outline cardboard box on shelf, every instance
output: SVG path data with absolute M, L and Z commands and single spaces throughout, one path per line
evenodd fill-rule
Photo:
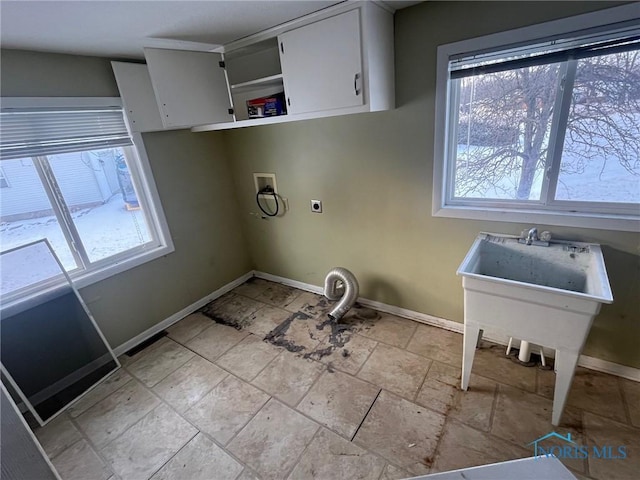
M 287 114 L 286 110 L 284 92 L 280 92 L 280 93 L 266 97 L 258 98 L 246 101 L 249 118 L 260 118 L 283 115 Z

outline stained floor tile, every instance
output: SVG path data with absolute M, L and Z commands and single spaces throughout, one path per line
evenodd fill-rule
M 461 422 L 480 430 L 486 431 L 490 431 L 492 412 L 497 389 L 497 383 L 491 380 L 472 374 L 471 375 L 470 383 L 467 391 L 460 391 L 455 404 L 448 414 L 452 418 L 454 418 Z
M 136 381 L 131 381 L 80 415 L 76 420 L 79 426 L 94 444 L 99 448 L 105 445 L 118 436 L 139 420 L 159 404 L 159 400 Z
M 153 387 L 163 379 L 176 370 L 190 359 L 194 357 L 194 353 L 174 341 L 171 340 L 158 347 L 148 351 L 133 363 L 127 366 L 128 371 L 149 387 Z
M 483 342 L 483 347 L 476 350 L 472 371 L 474 373 L 494 380 L 501 383 L 509 385 L 531 392 L 536 392 L 536 385 L 537 367 L 524 367 L 505 355 L 506 350 L 504 346 Z
M 315 437 L 290 475 L 291 479 L 315 479 L 319 480 L 332 479 L 343 479 L 376 480 L 380 477 L 382 471 L 385 466 L 385 461 L 335 434 L 323 428 Z
M 381 313 L 379 318 L 363 321 L 362 326 L 359 330 L 360 334 L 371 339 L 402 348 L 406 347 L 411 337 L 416 330 L 418 323 L 414 321 L 405 319 L 386 313 Z
M 432 361 L 426 378 L 433 379 L 454 387 L 460 387 L 461 377 L 461 367 L 455 367 L 436 361 Z
M 282 346 L 293 352 L 305 353 L 315 350 L 322 341 L 327 337 L 328 333 L 317 328 L 318 323 L 315 318 L 309 316 L 301 312 L 297 312 L 289 315 L 287 319 L 275 329 L 266 336 L 266 340 L 275 345 Z
M 365 416 L 379 391 L 375 386 L 340 372 L 325 372 L 296 408 L 315 420 L 347 438 L 351 438 Z
M 443 429 L 445 417 L 383 390 L 356 435 L 354 441 L 359 445 L 375 452 L 414 475 L 420 475 L 428 473 L 434 457 L 437 444 Z
M 213 363 L 219 357 L 238 343 L 249 334 L 244 331 L 240 331 L 231 327 L 219 324 L 214 324 L 206 329 L 191 340 L 185 346 Z
M 563 436 L 570 432 L 573 440 L 579 443 L 583 440 L 582 432 L 583 428 L 580 411 L 570 406 L 565 407 L 563 416 L 559 427 L 551 426 L 552 401 L 534 394 L 504 385 L 499 385 L 494 418 L 491 433 L 496 436 L 509 441 L 524 448 L 529 448 L 533 454 L 533 447 L 528 444 L 554 430 Z M 584 459 L 561 459 L 562 462 L 578 471 L 584 471 Z M 550 445 L 561 444 L 555 439 L 551 439 L 545 442 Z
M 227 294 L 225 299 L 219 302 L 213 302 L 209 304 L 201 309 L 202 313 L 220 323 L 233 326 L 237 328 L 241 328 L 247 324 L 250 316 L 265 305 L 265 304 L 243 296 L 241 295 Z
M 189 315 L 167 329 L 169 337 L 179 343 L 184 344 L 207 328 L 212 325 L 212 320 L 201 313 L 197 312 Z
M 281 479 L 294 466 L 299 457 L 318 429 L 318 425 L 273 398 L 247 425 L 231 442 L 228 447 L 229 451 L 257 472 L 263 479 Z
M 233 373 L 239 377 L 247 381 L 251 381 L 262 370 L 280 353 L 280 350 L 255 335 L 249 335 L 215 361 L 218 365 Z
M 618 379 L 614 376 L 577 367 L 568 398 L 566 403 L 600 415 L 622 422 L 626 422 L 626 415 L 622 398 L 618 383 Z
M 148 414 L 119 437 L 101 450 L 117 475 L 124 478 L 137 479 L 148 478 L 185 445 L 192 438 L 197 434 L 197 430 L 166 406 L 162 404 Z
M 228 301 L 237 297 L 238 295 L 232 291 L 230 291 L 212 301 L 199 310 L 197 311 L 202 313 L 207 312 L 211 312 L 214 310 L 219 309 L 222 305 Z
M 35 430 L 35 434 L 48 456 L 52 458 L 59 454 L 82 438 L 81 434 L 66 415 L 62 413 L 46 425 Z
M 461 367 L 462 361 L 462 346 L 463 336 L 457 333 L 435 327 L 419 324 L 407 348 L 408 351 L 457 367 Z
M 415 402 L 445 415 L 446 415 L 452 407 L 454 403 L 458 389 L 452 386 L 434 379 L 427 377 L 417 396 Z
M 624 379 L 620 379 L 623 389 L 623 391 L 629 412 L 632 425 L 640 428 L 640 383 Z
M 184 412 L 200 400 L 229 374 L 217 366 L 199 356 L 195 356 L 153 388 L 156 393 L 179 412 Z
M 252 386 L 230 375 L 190 409 L 186 413 L 186 417 L 197 426 L 199 430 L 208 434 L 222 444 L 226 444 L 255 414 L 268 401 L 269 396 Z
M 254 299 L 264 291 L 271 283 L 265 280 L 256 277 L 252 277 L 241 285 L 233 289 L 232 292 L 236 294 L 240 294 Z
M 267 305 L 250 315 L 246 330 L 253 334 L 263 338 L 289 317 L 291 313 L 285 310 Z
M 256 297 L 256 300 L 279 307 L 283 307 L 289 304 L 297 298 L 301 293 L 301 291 L 292 287 L 287 286 L 275 283 L 269 282 L 268 286 Z
M 85 480 L 89 479 L 96 480 L 107 480 L 112 476 L 112 472 L 85 440 L 80 440 L 52 460 L 54 466 L 63 480 Z
M 378 344 L 375 349 L 358 374 L 358 377 L 375 384 L 397 394 L 409 399 L 413 399 L 418 391 L 430 366 L 430 360 L 394 347 L 382 344 Z
M 378 343 L 375 341 L 357 334 L 354 334 L 349 337 L 349 341 L 342 346 L 334 346 L 329 339 L 325 339 L 323 343 L 319 345 L 315 352 L 310 355 L 310 358 L 317 360 L 334 368 L 353 375 L 357 373 L 369 357 Z
M 588 461 L 590 475 L 598 479 L 605 480 L 632 479 L 637 478 L 640 470 L 640 430 L 597 415 L 584 412 L 584 424 L 587 447 L 591 450 Z M 593 450 L 594 446 L 598 447 L 598 451 L 602 453 L 604 448 L 611 447 L 612 455 L 608 458 L 598 458 Z M 625 447 L 625 458 L 611 458 L 613 454 L 618 457 L 621 453 L 617 447 Z
M 540 395 L 553 400 L 555 385 L 555 372 L 551 369 L 548 370 L 538 370 L 537 375 L 537 388 L 536 392 Z
M 332 307 L 333 302 L 330 302 L 326 297 L 309 292 L 303 292 L 289 303 L 282 307 L 291 312 L 302 312 L 312 317 L 326 316 L 326 314 Z
M 244 467 L 204 435 L 200 433 L 190 441 L 168 462 L 153 476 L 151 480 L 209 480 L 213 479 L 220 480 L 234 480 L 241 472 Z
M 325 369 L 316 362 L 305 359 L 297 355 L 284 351 L 259 374 L 252 383 L 269 393 L 281 401 L 290 406 L 294 406 L 299 402 L 323 371 Z
M 431 472 L 440 472 L 505 461 L 518 458 L 531 457 L 532 453 L 524 448 L 499 439 L 489 434 L 480 432 L 457 422 L 447 422 Z

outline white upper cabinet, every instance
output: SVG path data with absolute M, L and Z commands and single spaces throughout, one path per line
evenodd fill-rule
M 222 58 L 220 54 L 205 52 L 144 48 L 145 55 L 155 95 L 165 128 L 177 128 L 234 121 L 224 68 L 220 65 Z
M 152 86 L 147 66 L 142 64 L 113 61 L 112 66 L 131 132 L 143 132 L 163 130 L 164 128 Z
M 289 115 L 358 106 L 364 104 L 363 85 L 363 69 L 361 45 L 360 10 L 356 9 L 283 33 L 278 37 L 280 48 L 280 58 Z
M 221 53 L 145 48 L 145 56 L 161 125 L 149 100 L 149 81 L 143 65 L 123 66 L 114 61 L 114 70 L 133 130 L 144 131 L 192 127 L 192 131 L 217 130 L 323 117 L 393 109 L 395 105 L 393 13 L 372 1 L 345 2 L 227 44 L 219 49 Z

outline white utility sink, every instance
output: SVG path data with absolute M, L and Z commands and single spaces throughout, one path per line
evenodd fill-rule
M 599 245 L 579 242 L 553 241 L 547 246 L 521 244 L 516 236 L 480 233 L 456 273 L 463 277 L 464 299 L 464 341 L 462 375 L 462 389 L 467 390 L 477 342 L 482 329 L 488 329 L 556 350 L 555 366 L 556 378 L 552 418 L 552 425 L 558 425 L 573 377 L 578 358 L 583 348 L 594 318 L 599 313 L 602 303 L 612 303 L 613 299 L 601 250 Z

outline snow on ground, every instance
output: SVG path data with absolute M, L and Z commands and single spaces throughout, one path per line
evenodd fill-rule
M 4 296 L 22 289 L 44 282 L 50 281 L 58 277 L 62 278 L 63 273 L 50 251 L 44 242 L 40 242 L 2 255 L 2 275 L 0 275 L 0 295 Z M 38 268 L 24 268 L 25 265 L 34 266 Z
M 564 172 L 565 165 L 578 164 L 578 159 L 571 158 L 571 154 L 565 152 L 563 156 L 556 194 L 556 200 L 606 202 L 617 202 L 640 203 L 640 166 L 633 164 L 633 173 L 623 167 L 617 159 L 611 159 L 595 158 L 584 162 L 583 169 L 578 173 Z M 493 182 L 496 187 L 483 190 L 477 189 L 467 194 L 467 198 L 484 198 L 511 199 L 515 198 L 520 171 L 515 169 L 511 175 Z M 538 168 L 531 191 L 531 199 L 538 199 L 542 188 L 543 174 L 543 168 Z M 466 145 L 460 144 L 457 149 L 458 158 L 457 162 L 462 168 L 465 163 Z M 485 147 L 470 146 L 469 151 L 476 155 L 480 154 L 489 155 L 494 152 L 489 148 Z M 458 175 L 462 175 L 463 170 L 459 170 Z
M 144 215 L 142 210 L 127 211 L 121 193 L 112 197 L 106 203 L 99 206 L 80 210 L 73 213 L 74 222 L 89 257 L 92 262 L 111 256 L 148 242 L 151 238 Z M 55 216 L 49 216 L 31 219 L 0 223 L 0 244 L 3 251 L 44 238 L 48 239 L 67 271 L 73 270 L 76 266 L 73 256 L 69 248 Z

